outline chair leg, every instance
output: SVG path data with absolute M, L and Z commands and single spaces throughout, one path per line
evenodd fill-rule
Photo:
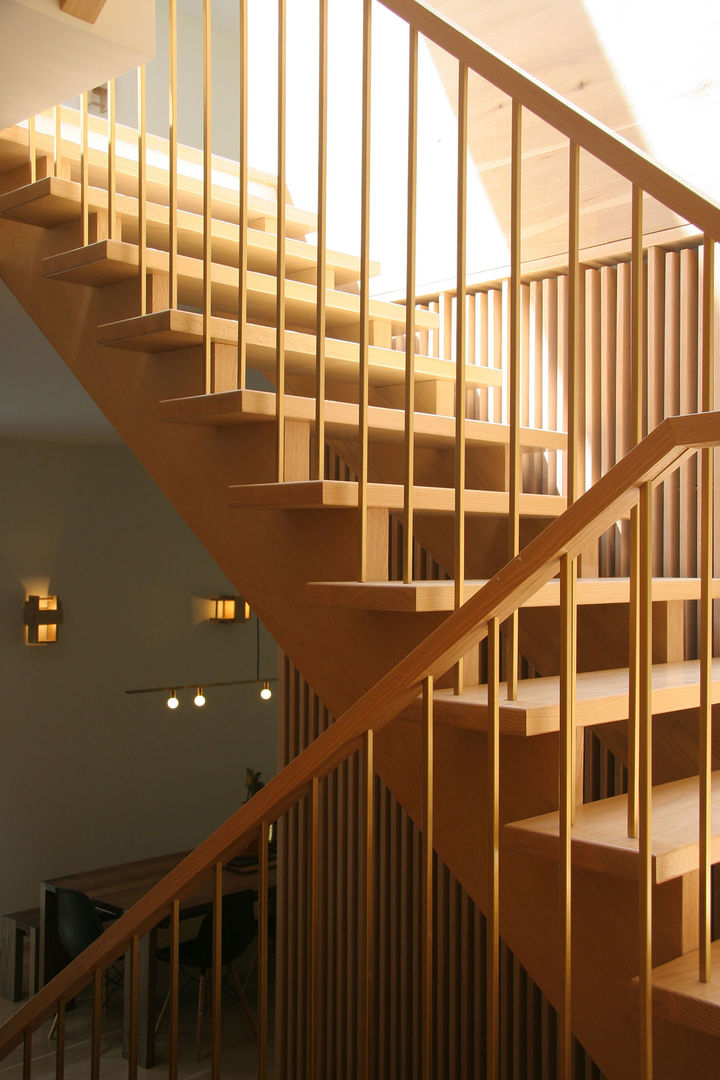
M 255 1021 L 253 1017 L 243 989 L 233 968 L 229 967 L 229 975 L 234 988 L 240 1000 L 240 1002 L 248 1018 L 251 1027 L 256 1038 L 258 1038 L 258 1033 Z
M 161 1026 L 163 1020 L 169 1003 L 170 993 L 169 989 L 165 998 L 156 1022 L 155 1027 L 155 1034 L 157 1035 Z
M 199 978 L 198 987 L 198 1006 L 197 1019 L 196 1042 L 196 1049 L 197 1061 L 201 1060 L 201 1049 L 202 1031 L 205 1002 L 205 973 L 202 973 Z

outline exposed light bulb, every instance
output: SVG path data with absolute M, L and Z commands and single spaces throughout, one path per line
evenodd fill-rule
M 203 693 L 202 687 L 198 687 L 196 695 L 194 698 L 194 705 L 198 707 L 202 707 L 206 704 L 206 699 Z
M 180 703 L 175 691 L 173 688 L 172 694 L 167 700 L 166 704 L 169 709 L 174 710 L 178 708 Z
M 260 692 L 261 699 L 265 700 L 269 700 L 272 696 L 272 692 L 270 688 L 267 680 L 263 681 L 263 686 Z

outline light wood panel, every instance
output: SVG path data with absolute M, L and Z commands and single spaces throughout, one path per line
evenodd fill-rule
M 79 216 L 80 185 L 72 180 L 51 176 L 0 196 L 0 216 L 48 228 L 74 220 Z M 249 269 L 271 274 L 275 272 L 277 251 L 275 235 L 257 228 L 250 228 L 246 231 Z M 213 258 L 216 262 L 238 267 L 239 227 L 236 223 L 214 217 L 211 222 Z M 183 210 L 177 213 L 177 237 L 180 252 L 199 259 L 202 254 L 203 221 L 199 214 Z M 288 237 L 286 241 L 286 269 L 289 277 L 311 274 L 317 261 L 317 247 L 304 241 Z M 146 206 L 147 237 L 149 246 L 161 250 L 168 248 L 169 207 L 150 201 Z M 327 267 L 335 286 L 356 282 L 359 277 L 359 259 L 330 249 L 326 255 Z M 131 243 L 137 243 L 138 201 L 131 195 L 120 194 L 115 199 L 114 210 L 122 224 L 123 239 Z M 106 188 L 89 187 L 88 204 L 91 212 L 106 212 L 109 208 Z M 248 208 L 250 217 L 262 209 L 251 197 Z M 379 274 L 379 264 L 373 260 L 370 265 L 371 274 Z
M 500 713 L 502 734 L 532 736 L 559 730 L 559 682 L 556 675 L 519 680 L 516 700 L 508 700 L 505 684 L 500 687 Z M 581 672 L 577 676 L 576 723 L 580 727 L 609 724 L 628 718 L 628 672 L 626 668 L 604 671 Z M 700 699 L 699 669 L 697 661 L 686 661 L 670 664 L 654 665 L 652 672 L 652 707 L 654 713 L 667 713 L 698 707 Z M 486 685 L 467 687 L 462 699 L 456 700 L 444 689 L 435 692 L 435 714 L 437 722 L 480 730 L 487 727 L 488 693 Z M 720 660 L 715 660 L 713 670 L 712 693 L 713 703 L 720 703 Z M 404 716 L 418 719 L 418 705 L 414 703 L 404 711 Z
M 696 870 L 699 865 L 698 830 L 698 778 L 692 777 L 653 788 L 651 854 L 653 880 L 657 885 Z M 598 872 L 635 878 L 639 872 L 638 839 L 627 837 L 627 796 L 621 795 L 578 807 L 571 838 L 573 865 Z M 503 843 L 515 850 L 548 858 L 557 859 L 558 845 L 558 814 L 552 813 L 535 818 L 507 824 L 503 832 Z M 714 773 L 712 785 L 712 805 L 717 821 L 720 810 L 720 774 Z M 714 831 L 711 840 L 711 857 L 713 862 L 720 862 L 720 831 Z
M 231 485 L 229 491 L 230 505 L 245 508 L 256 507 L 282 509 L 356 508 L 358 504 L 358 486 L 356 482 L 326 480 L 322 481 L 299 481 L 279 484 Z M 454 489 L 415 486 L 415 513 L 453 513 L 455 508 Z M 497 515 L 507 516 L 508 496 L 506 492 L 486 491 L 466 491 L 465 496 L 465 510 L 466 514 Z M 558 516 L 564 508 L 564 500 L 561 496 L 521 495 L 520 500 L 520 513 L 524 516 L 547 518 Z M 403 485 L 367 483 L 368 507 L 401 510 L 403 505 Z
M 45 268 L 45 276 L 74 283 L 101 287 L 127 280 L 136 274 L 138 255 L 136 246 L 119 241 L 104 241 L 48 258 Z M 338 290 L 327 290 L 327 329 L 340 337 L 356 337 L 359 324 L 359 305 L 357 296 Z M 276 279 L 269 275 L 247 272 L 248 316 L 274 326 L 276 291 Z M 316 287 L 307 283 L 288 280 L 286 284 L 286 305 L 287 323 L 290 328 L 314 328 Z M 236 310 L 238 285 L 236 269 L 217 263 L 212 263 L 212 294 L 213 312 L 227 312 Z M 180 303 L 196 308 L 202 300 L 203 267 L 201 261 L 185 256 L 178 256 L 178 293 Z M 400 332 L 405 326 L 405 308 L 374 299 L 370 304 L 370 317 L 373 322 L 383 322 L 392 328 L 392 332 Z M 168 274 L 168 254 L 150 248 L 147 252 L 147 272 Z M 420 308 L 417 317 L 419 325 L 432 326 L 436 320 Z
M 379 611 L 399 611 L 432 612 L 454 610 L 453 583 L 437 580 L 423 581 L 417 580 L 409 584 L 397 581 L 381 582 L 309 582 L 305 592 L 309 602 L 325 606 L 350 606 Z M 605 604 L 628 604 L 630 595 L 628 578 L 580 578 L 577 585 L 577 604 L 582 605 Z M 698 599 L 700 595 L 700 583 L 698 578 L 679 579 L 657 578 L 653 580 L 653 602 L 682 601 Z M 559 606 L 559 581 L 551 580 L 539 589 L 524 603 L 523 607 Z M 487 584 L 487 580 L 465 581 L 464 599 L 467 600 Z M 714 598 L 720 598 L 720 580 L 715 578 L 712 588 Z
M 60 8 L 65 13 L 89 23 L 95 23 L 105 6 L 106 0 L 60 0 Z

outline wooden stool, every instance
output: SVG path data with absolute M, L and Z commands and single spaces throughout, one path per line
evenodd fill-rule
M 29 989 L 30 997 L 38 991 L 39 934 L 40 916 L 39 907 L 4 915 L 2 922 L 2 939 L 0 945 L 2 952 L 2 967 L 0 971 L 0 996 L 14 1002 L 21 999 L 23 992 L 23 950 L 25 937 L 29 937 L 30 949 L 30 968 Z

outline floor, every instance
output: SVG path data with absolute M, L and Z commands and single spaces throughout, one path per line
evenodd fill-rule
M 229 996 L 223 996 L 222 1046 L 222 1068 L 236 1080 L 257 1080 L 257 1043 L 247 1020 L 238 1003 Z M 197 1061 L 195 1049 L 195 1030 L 197 995 L 195 987 L 189 987 L 181 997 L 180 1012 L 179 1080 L 203 1080 L 210 1077 L 210 1017 L 208 1011 L 205 1018 L 202 1061 Z M 66 1039 L 65 1080 L 87 1080 L 89 1073 L 91 1022 L 91 995 L 89 987 L 78 996 L 76 1009 L 66 1011 Z M 128 1062 L 122 1056 L 122 995 L 116 994 L 109 1001 L 103 1021 L 101 1068 L 101 1080 L 124 1080 L 128 1072 Z M 33 1037 L 32 1080 L 55 1080 L 55 1042 L 48 1041 L 49 1021 L 40 1027 Z M 166 1019 L 156 1039 L 156 1066 L 150 1070 L 138 1069 L 140 1076 L 158 1078 L 167 1076 L 169 1043 Z M 0 1063 L 0 1080 L 22 1080 L 22 1047 Z M 0 1025 L 6 1022 L 28 999 L 14 1003 L 0 997 Z M 251 1010 L 255 1013 L 256 983 L 252 977 L 246 990 Z M 268 1069 L 272 1076 L 272 1029 L 268 1041 Z M 158 989 L 158 1008 L 162 1003 L 166 989 L 161 984 Z

